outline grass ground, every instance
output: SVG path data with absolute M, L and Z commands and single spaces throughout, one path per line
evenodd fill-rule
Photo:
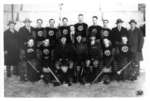
M 4 93 L 5 97 L 133 97 L 137 96 L 136 93 L 136 91 L 142 89 L 142 86 L 145 80 L 144 77 L 145 79 L 144 73 L 141 73 L 140 77 L 136 81 L 132 81 L 116 82 L 115 81 L 110 83 L 109 85 L 105 85 L 101 83 L 94 84 L 90 86 L 85 86 L 78 84 L 74 84 L 70 87 L 66 87 L 62 86 L 55 87 L 51 84 L 48 86 L 46 85 L 41 81 L 35 83 L 27 82 L 23 83 L 19 81 L 19 78 L 14 76 L 10 78 L 6 78 L 5 76 L 4 83 L 5 83 L 4 88 Z

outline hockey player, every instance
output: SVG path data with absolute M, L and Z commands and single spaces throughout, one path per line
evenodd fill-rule
M 87 24 L 83 22 L 84 18 L 84 15 L 83 14 L 79 14 L 78 17 L 78 23 L 75 24 L 75 29 L 78 35 L 80 34 L 83 38 L 84 43 L 86 40 L 87 35 L 88 25 Z
M 51 54 L 51 61 L 55 60 L 54 59 L 54 55 L 53 57 L 54 51 L 54 50 L 56 47 L 58 43 L 58 38 L 57 40 L 58 31 L 56 27 L 55 29 L 54 23 L 55 25 L 55 20 L 54 19 L 50 19 L 49 22 L 50 26 L 45 28 L 46 36 L 47 39 L 49 39 L 50 47 L 52 53 Z M 52 63 L 53 63 L 53 62 L 52 61 Z
M 42 19 L 38 19 L 36 20 L 37 26 L 35 27 L 39 28 L 42 28 L 43 20 Z
M 60 40 L 60 43 L 55 50 L 54 54 L 55 58 L 55 65 L 57 70 L 56 71 L 58 78 L 60 78 L 61 84 L 70 85 L 70 72 L 69 70 L 73 68 L 72 61 L 72 48 L 68 42 L 67 44 L 67 38 L 64 36 L 62 36 Z
M 65 36 L 67 39 L 67 43 L 71 43 L 70 34 L 70 26 L 68 26 L 68 18 L 64 17 L 62 20 L 62 26 L 59 26 L 58 29 L 59 33 L 58 34 L 58 38 L 63 37 L 61 36 Z
M 97 37 L 95 38 L 100 40 L 101 39 L 101 35 L 102 27 L 97 24 L 98 17 L 97 16 L 93 16 L 92 19 L 93 25 L 88 28 L 88 36 L 87 34 L 89 40 L 89 37 L 94 35 L 95 36 Z
M 53 79 L 51 74 L 49 70 L 50 68 L 51 70 L 53 65 L 50 64 L 52 64 L 51 57 L 51 52 L 50 43 L 49 39 L 45 39 L 43 42 L 42 49 L 41 48 L 42 54 L 42 65 L 43 79 L 46 84 L 50 83 L 52 80 Z
M 75 45 L 75 58 L 76 56 L 75 63 L 75 82 L 78 82 L 83 83 L 83 78 L 84 80 L 83 76 L 83 72 L 85 68 L 85 62 L 88 57 L 88 50 L 87 45 L 85 42 L 84 43 L 81 35 L 77 35 L 76 38 L 75 43 L 74 47 Z
M 26 43 L 25 53 L 26 53 L 25 61 L 26 61 L 28 67 L 27 68 L 27 79 L 30 81 L 34 82 L 40 80 L 40 73 L 41 69 L 39 61 L 36 59 L 36 52 L 35 39 L 31 36 L 30 35 Z
M 133 60 L 133 54 L 131 52 L 130 47 L 127 36 L 122 36 L 122 43 L 118 46 L 119 52 L 119 54 L 117 56 L 120 69 L 120 70 L 127 64 Z M 133 76 L 131 75 L 134 75 L 133 69 L 130 64 L 128 67 L 119 74 L 119 72 L 117 72 L 120 77 L 121 80 L 127 80 L 132 79 Z
M 89 83 L 91 83 L 95 76 L 97 75 L 101 68 L 100 67 L 101 62 L 100 64 L 101 61 L 100 61 L 102 58 L 102 53 L 101 46 L 98 40 L 98 42 L 96 41 L 96 37 L 97 36 L 93 35 L 91 37 L 90 35 L 90 40 L 88 44 L 88 60 L 86 62 L 86 75 L 87 73 L 86 81 Z
M 110 40 L 106 38 L 105 38 L 103 39 L 102 40 L 103 57 L 103 60 L 102 58 L 103 61 L 102 60 L 103 63 L 103 69 L 102 69 L 104 73 L 103 74 L 101 77 L 101 79 L 105 84 L 106 82 L 106 84 L 110 82 L 111 78 L 111 71 L 114 64 L 114 60 L 115 62 L 114 57 L 114 49 Z

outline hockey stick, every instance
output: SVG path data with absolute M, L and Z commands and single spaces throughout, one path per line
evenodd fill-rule
M 118 71 L 117 72 L 117 73 L 119 76 L 122 72 L 123 71 L 133 62 L 131 61 L 129 62 L 124 66 L 123 67 L 123 68 Z
M 92 82 L 92 84 L 96 82 L 99 77 L 103 74 L 103 69 L 96 77 Z
M 27 63 L 32 67 L 33 70 L 34 68 L 34 71 L 37 71 L 35 72 L 40 73 L 34 65 L 28 60 L 27 59 Z
M 61 83 L 59 79 L 58 78 L 50 68 L 49 66 L 48 69 L 53 76 L 59 84 L 60 83 Z
M 82 77 L 84 70 L 83 66 L 80 74 Z
M 100 76 L 105 72 L 103 70 L 101 71 L 100 72 L 93 81 L 92 83 L 95 83 Z M 107 67 L 112 63 L 113 59 L 113 57 L 112 57 L 108 64 L 105 66 Z

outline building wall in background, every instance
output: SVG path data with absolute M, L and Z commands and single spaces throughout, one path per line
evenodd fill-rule
M 61 12 L 62 17 L 68 17 L 69 21 L 69 24 L 73 24 L 77 22 L 77 16 L 79 13 L 83 13 L 84 15 L 85 22 L 89 24 L 90 26 L 92 23 L 92 16 L 95 15 L 99 17 L 99 24 L 102 25 L 102 22 L 101 17 L 103 16 L 104 19 L 108 19 L 110 23 L 109 22 L 109 27 L 111 28 L 115 26 L 115 23 L 117 18 L 121 18 L 124 20 L 124 24 L 123 25 L 128 28 L 129 28 L 129 24 L 128 23 L 130 19 L 135 19 L 138 23 L 138 25 L 141 25 L 143 22 L 143 13 L 139 12 L 138 9 L 138 2 L 135 0 L 134 0 L 131 2 L 127 2 L 119 0 L 114 0 L 108 7 L 108 0 L 86 0 L 86 4 L 85 1 L 85 0 L 61 0 L 55 0 L 51 3 L 47 4 L 26 4 L 20 5 L 14 4 L 14 10 L 13 14 L 14 16 L 14 20 L 17 21 L 16 29 L 18 30 L 23 25 L 22 21 L 26 18 L 30 18 L 32 21 L 32 26 L 35 26 L 36 24 L 36 19 L 41 18 L 44 20 L 43 26 L 48 26 L 48 21 L 50 18 L 54 18 L 56 21 L 56 26 L 58 25 L 59 21 L 60 12 L 59 5 L 61 3 L 63 3 L 62 10 L 62 14 Z M 11 5 L 4 5 L 4 29 L 7 29 L 7 24 L 10 19 L 11 21 Z

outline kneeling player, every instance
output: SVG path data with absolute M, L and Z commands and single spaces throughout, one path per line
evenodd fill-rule
M 114 50 L 112 46 L 112 44 L 110 40 L 106 38 L 105 37 L 102 41 L 103 53 L 103 70 L 102 68 L 103 73 L 101 77 L 101 80 L 106 84 L 108 84 L 110 82 L 111 78 L 111 71 L 113 64 L 114 60 L 113 55 L 114 57 Z
M 72 54 L 72 47 L 71 45 L 66 43 L 67 42 L 67 38 L 63 36 L 62 36 L 60 40 L 60 43 L 56 49 L 54 53 L 55 53 L 54 57 L 55 55 L 56 65 L 55 63 L 57 76 L 60 80 L 61 84 L 63 84 L 70 85 L 71 83 L 70 84 L 72 77 L 71 71 L 73 70 L 73 63 L 71 58 Z
M 26 43 L 26 48 L 25 53 L 26 51 L 25 55 L 26 53 L 25 62 L 27 62 L 23 65 L 27 65 L 25 66 L 24 67 L 28 66 L 26 67 L 28 68 L 24 70 L 25 72 L 26 70 L 26 73 L 25 74 L 23 73 L 20 75 L 26 75 L 27 80 L 34 82 L 34 81 L 38 81 L 40 78 L 40 73 L 41 69 L 39 61 L 36 59 L 36 56 L 35 43 L 34 39 L 32 37 L 28 39 Z M 25 78 L 22 76 L 21 76 L 21 77 Z M 22 70 L 19 71 L 24 71 Z
M 51 62 L 51 52 L 49 39 L 45 39 L 43 42 L 42 49 L 41 48 L 42 52 L 42 61 L 43 71 L 42 69 L 43 73 L 43 79 L 46 84 L 52 81 L 53 78 L 52 77 L 51 72 L 50 72 L 52 68 L 50 67 L 52 67 Z
M 84 82 L 83 78 L 84 80 L 83 76 L 83 73 L 85 65 L 85 62 L 88 56 L 88 50 L 87 45 L 84 41 L 83 43 L 82 36 L 80 35 L 76 35 L 75 46 L 74 44 L 75 48 L 75 58 L 76 56 L 75 65 L 75 82 L 78 82 L 83 83 Z
M 134 77 L 134 72 L 133 68 L 134 69 L 133 67 L 135 66 L 132 65 L 133 63 L 132 59 L 133 61 L 133 56 L 130 49 L 130 45 L 128 43 L 128 38 L 126 36 L 122 36 L 122 41 L 120 45 L 118 46 L 119 50 L 119 55 L 116 57 L 120 58 L 117 60 L 121 60 L 119 62 L 120 70 L 117 71 L 118 76 L 120 76 L 120 79 L 123 80 L 132 80 Z
M 94 35 L 90 37 L 90 40 L 88 46 L 88 60 L 86 62 L 86 66 L 85 70 L 86 68 L 85 75 L 86 73 L 85 77 L 86 75 L 86 81 L 87 83 L 91 83 L 97 75 L 100 70 L 101 70 L 100 65 L 101 64 L 100 61 L 102 57 L 102 53 L 101 48 L 99 42 L 96 41 L 96 36 Z

